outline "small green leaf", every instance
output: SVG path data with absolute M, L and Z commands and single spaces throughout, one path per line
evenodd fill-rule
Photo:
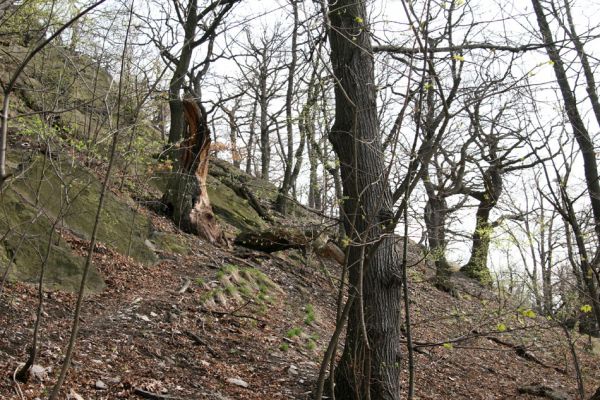
M 351 241 L 349 237 L 347 236 L 346 236 L 342 239 L 341 244 L 343 249 L 344 248 L 348 247 L 349 244 L 350 246 Z
M 453 59 L 458 60 L 456 61 L 464 62 L 465 60 L 464 56 L 460 55 L 453 55 Z
M 356 22 L 360 24 L 362 24 L 364 22 L 363 18 L 362 18 L 358 16 L 356 16 L 355 19 Z
M 445 343 L 444 342 L 443 347 L 449 350 L 452 350 L 453 349 L 453 345 L 450 343 Z
M 498 332 L 505 332 L 507 329 L 506 325 L 502 323 L 499 323 L 496 328 Z
M 592 309 L 591 305 L 587 304 L 583 305 L 582 305 L 580 309 L 583 313 L 589 313 L 593 310 Z

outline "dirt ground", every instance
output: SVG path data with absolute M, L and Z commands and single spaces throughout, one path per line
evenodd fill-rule
M 165 254 L 154 267 L 137 264 L 101 245 L 97 246 L 93 261 L 107 281 L 106 291 L 86 297 L 75 357 L 63 388 L 64 398 L 77 399 L 161 398 L 172 399 L 309 399 L 316 380 L 322 355 L 333 330 L 339 267 L 310 255 L 308 262 L 299 251 L 286 251 L 270 255 L 238 248 L 216 248 L 187 235 L 181 235 L 192 251 L 189 255 Z M 578 398 L 573 362 L 564 333 L 545 318 L 541 318 L 459 275 L 454 278 L 458 295 L 454 297 L 434 289 L 429 280 L 432 271 L 424 264 L 409 271 L 412 324 L 416 370 L 416 399 L 534 399 L 533 395 L 519 394 L 519 388 L 530 385 L 545 385 L 574 399 Z M 35 285 L 9 283 L 0 297 L 0 399 L 41 399 L 47 396 L 59 373 L 70 331 L 75 294 L 60 292 L 44 292 L 39 354 L 36 364 L 43 368 L 26 383 L 16 383 L 12 376 L 20 364 L 26 360 L 38 301 Z M 588 397 L 600 382 L 599 357 L 587 348 L 588 338 L 574 335 Z M 63 232 L 72 247 L 83 254 L 88 243 Z M 167 220 L 155 216 L 157 226 L 173 231 Z M 402 379 L 406 389 L 409 378 L 406 359 Z

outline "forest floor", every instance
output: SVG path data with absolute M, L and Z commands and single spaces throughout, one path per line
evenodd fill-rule
M 291 250 L 270 255 L 237 247 L 228 249 L 214 247 L 182 233 L 181 240 L 191 247 L 190 255 L 163 254 L 160 263 L 145 267 L 99 244 L 93 260 L 108 284 L 103 292 L 86 296 L 76 354 L 64 387 L 65 398 L 76 399 L 160 398 L 167 399 L 308 399 L 314 387 L 321 357 L 334 326 L 336 283 L 340 268 L 313 256 L 307 261 L 299 251 Z M 551 322 L 514 303 L 506 296 L 480 286 L 459 275 L 454 277 L 457 296 L 435 290 L 430 281 L 432 270 L 422 263 L 409 271 L 412 323 L 416 370 L 416 399 L 534 399 L 535 395 L 518 393 L 525 386 L 540 385 L 553 389 L 552 395 L 578 399 L 574 367 L 565 334 Z M 75 294 L 57 291 L 45 291 L 37 373 L 26 384 L 14 382 L 13 375 L 19 364 L 26 360 L 26 350 L 30 342 L 37 304 L 37 290 L 32 284 L 8 283 L 0 298 L 0 399 L 45 398 L 57 377 L 69 336 Z M 572 333 L 589 397 L 600 381 L 599 356 L 593 354 L 586 337 Z M 63 231 L 62 236 L 82 255 L 88 243 Z M 164 231 L 177 232 L 163 216 L 151 215 L 154 224 Z M 401 378 L 407 388 L 408 373 L 406 360 Z

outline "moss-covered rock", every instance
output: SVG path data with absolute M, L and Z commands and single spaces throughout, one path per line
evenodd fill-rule
M 38 282 L 42 265 L 49 248 L 49 253 L 45 268 L 45 286 L 50 288 L 76 291 L 79 286 L 84 259 L 72 253 L 70 247 L 55 234 L 50 238 L 53 222 L 48 216 L 31 206 L 16 192 L 9 187 L 4 190 L 0 196 L 0 231 L 4 238 L 0 245 L 0 262 L 2 266 L 1 272 L 2 276 L 8 265 L 8 261 L 14 257 L 14 263 L 11 267 L 8 279 L 29 282 Z M 87 289 L 93 292 L 100 291 L 104 286 L 104 282 L 96 269 L 92 268 L 88 276 Z
M 154 232 L 151 237 L 150 240 L 153 245 L 158 251 L 173 254 L 187 255 L 191 254 L 191 249 L 189 245 L 186 241 L 182 241 L 182 237 L 181 235 L 164 232 Z
M 241 231 L 259 231 L 265 229 L 267 225 L 257 212 L 249 204 L 248 200 L 244 199 L 239 196 L 229 187 L 213 176 L 209 176 L 207 186 L 210 200 L 214 211 L 218 218 L 233 226 Z
M 92 174 L 75 164 L 36 157 L 27 167 L 27 171 L 22 178 L 15 181 L 12 187 L 33 207 L 40 205 L 49 218 L 63 217 L 63 225 L 70 229 L 76 234 L 86 239 L 90 239 L 101 189 L 101 182 Z M 133 207 L 108 192 L 105 198 L 97 239 L 122 254 L 127 255 L 142 263 L 151 264 L 157 261 L 157 257 L 145 242 L 151 232 L 151 221 Z

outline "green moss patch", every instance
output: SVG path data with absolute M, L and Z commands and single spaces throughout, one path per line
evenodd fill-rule
M 101 190 L 101 183 L 92 174 L 80 167 L 63 162 L 58 162 L 38 156 L 27 167 L 28 169 L 23 178 L 14 182 L 13 187 L 31 206 L 41 205 L 49 218 L 63 217 L 64 225 L 80 236 L 89 240 L 91 235 Z M 145 242 L 151 231 L 151 224 L 149 219 L 111 193 L 107 191 L 101 217 L 101 221 L 98 231 L 97 240 L 107 245 L 122 254 L 130 256 L 137 261 L 146 264 L 151 264 L 157 261 L 157 257 Z
M 233 226 L 241 231 L 259 231 L 267 227 L 267 225 L 254 209 L 249 205 L 247 200 L 241 198 L 230 188 L 214 177 L 208 176 L 207 189 L 213 210 L 218 217 L 225 222 Z
M 187 255 L 191 254 L 191 250 L 187 242 L 183 240 L 181 235 L 163 232 L 154 232 L 151 236 L 150 240 L 153 243 L 157 250 L 168 253 L 174 254 Z
M 4 238 L 0 245 L 0 274 L 4 274 L 5 269 L 8 265 L 8 260 L 15 258 L 9 274 L 9 279 L 33 283 L 39 282 L 40 271 L 47 253 L 53 221 L 45 215 L 38 212 L 10 188 L 6 188 L 0 196 L 0 232 Z M 75 291 L 79 288 L 84 259 L 73 254 L 69 246 L 56 235 L 53 235 L 45 268 L 45 278 L 44 283 L 47 288 Z M 93 293 L 103 289 L 104 283 L 98 271 L 92 267 L 88 276 L 86 288 Z
M 213 281 L 213 288 L 203 281 L 201 286 L 205 291 L 201 296 L 200 300 L 206 306 L 210 307 L 221 306 L 226 308 L 240 303 L 244 301 L 251 301 L 257 304 L 262 305 L 270 304 L 274 303 L 277 295 L 282 294 L 283 290 L 267 276 L 260 271 L 254 268 L 243 268 L 230 264 L 226 264 L 216 273 L 216 285 Z

